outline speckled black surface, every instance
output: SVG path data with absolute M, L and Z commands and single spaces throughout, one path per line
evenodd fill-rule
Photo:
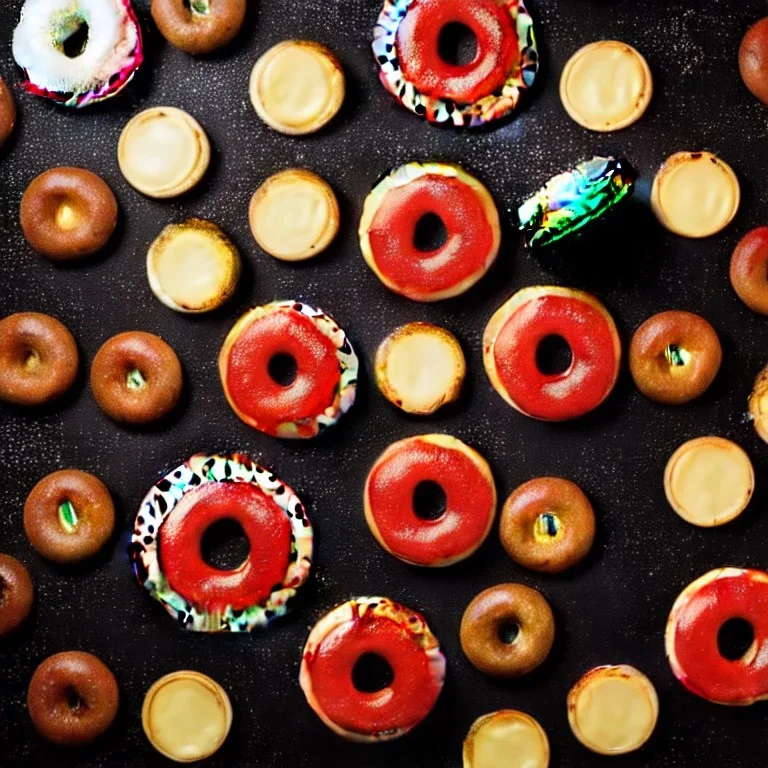
M 643 751 L 611 763 L 622 766 L 750 768 L 765 765 L 768 740 L 763 704 L 748 709 L 717 707 L 691 696 L 675 681 L 663 656 L 663 631 L 669 607 L 682 587 L 709 568 L 727 564 L 766 567 L 768 452 L 744 416 L 752 379 L 768 357 L 766 321 L 742 306 L 726 279 L 731 249 L 743 232 L 766 221 L 768 161 L 766 112 L 741 85 L 736 64 L 737 45 L 748 24 L 768 12 L 765 0 L 614 0 L 531 0 L 545 63 L 538 87 L 516 119 L 491 132 L 461 133 L 432 127 L 398 106 L 378 84 L 368 46 L 379 0 L 254 0 L 245 31 L 224 55 L 197 61 L 166 45 L 148 20 L 148 0 L 137 3 L 145 27 L 148 62 L 126 96 L 78 115 L 21 94 L 18 131 L 0 157 L 0 315 L 27 309 L 52 313 L 72 328 L 87 362 L 107 337 L 134 327 L 159 333 L 177 350 L 185 366 L 188 392 L 179 415 L 167 428 L 144 432 L 119 430 L 98 411 L 84 378 L 62 406 L 40 412 L 0 407 L 0 549 L 21 558 L 34 573 L 38 605 L 25 629 L 0 644 L 0 764 L 10 766 L 151 766 L 165 763 L 145 741 L 138 717 L 144 692 L 159 675 L 187 666 L 211 674 L 229 690 L 236 712 L 232 735 L 210 766 L 321 766 L 434 768 L 459 767 L 461 740 L 474 717 L 500 707 L 522 708 L 541 720 L 552 741 L 554 767 L 594 766 L 602 762 L 573 739 L 566 720 L 565 695 L 579 675 L 596 664 L 628 662 L 648 673 L 660 693 L 661 715 L 657 732 Z M 641 172 L 640 199 L 661 161 L 676 150 L 712 149 L 733 165 L 742 182 L 743 204 L 735 222 L 723 233 L 700 243 L 663 232 L 639 202 L 622 236 L 593 263 L 559 276 L 548 274 L 529 258 L 509 229 L 494 271 L 466 296 L 434 306 L 417 305 L 387 292 L 359 255 L 355 230 L 364 197 L 382 170 L 413 159 L 437 158 L 460 162 L 487 182 L 508 222 L 519 201 L 553 174 L 596 152 L 623 152 Z M 316 576 L 292 619 L 265 635 L 238 637 L 184 634 L 135 584 L 124 553 L 138 501 L 161 473 L 194 451 L 241 449 L 269 464 L 307 500 L 318 535 Z M 467 352 L 471 374 L 461 403 L 427 421 L 396 412 L 365 379 L 354 411 L 320 441 L 303 444 L 279 442 L 243 426 L 225 404 L 216 372 L 216 353 L 228 329 L 245 308 L 277 298 L 297 298 L 322 306 L 343 324 L 369 367 L 378 342 L 396 325 L 416 318 L 441 323 L 457 333 Z M 486 319 L 516 288 L 553 280 L 596 291 L 614 313 L 624 338 L 650 313 L 674 307 L 699 312 L 714 322 L 724 346 L 724 368 L 711 390 L 697 403 L 672 410 L 653 405 L 636 392 L 625 370 L 610 401 L 577 424 L 549 425 L 530 421 L 508 408 L 491 389 L 482 370 L 480 342 Z M 390 441 L 429 430 L 450 432 L 478 448 L 492 463 L 502 497 L 532 475 L 560 474 L 579 482 L 593 500 L 600 520 L 595 553 L 574 574 L 550 579 L 524 571 L 505 557 L 495 534 L 469 563 L 433 572 L 406 566 L 380 550 L 365 525 L 360 498 L 366 471 Z M 399 742 L 371 747 L 347 745 L 325 728 L 307 706 L 297 683 L 300 650 L 311 623 L 351 594 L 385 594 L 424 612 L 447 652 L 450 673 L 438 707 L 423 725 Z M 17 223 L 21 193 L 35 174 L 60 163 L 98 170 L 114 189 L 122 209 L 118 233 L 104 258 L 81 266 L 57 267 L 30 252 Z M 349 78 L 349 92 L 341 117 L 319 135 L 302 139 L 279 136 L 260 123 L 247 100 L 247 78 L 256 57 L 277 41 L 294 36 L 320 40 L 338 52 Z M 556 648 L 541 670 L 514 684 L 499 684 L 474 671 L 459 651 L 458 626 L 464 606 L 482 587 L 515 580 L 540 588 L 554 606 L 558 624 Z M 209 317 L 191 318 L 175 314 L 152 297 L 143 271 L 146 247 L 166 223 L 193 215 L 211 218 L 232 235 L 244 255 L 245 273 L 235 301 Z M 22 533 L 22 505 L 31 485 L 51 470 L 73 465 L 102 476 L 119 503 L 120 536 L 99 561 L 77 569 L 57 569 L 36 556 Z M 25 688 L 33 670 L 48 654 L 68 649 L 95 651 L 114 670 L 123 692 L 120 718 L 106 738 L 84 751 L 57 750 L 36 737 L 25 710 Z M 259 251 L 248 230 L 248 198 L 267 175 L 292 165 L 306 165 L 330 180 L 344 208 L 342 235 L 326 255 L 302 267 L 279 263 Z M 164 203 L 143 198 L 123 181 L 115 158 L 118 133 L 132 114 L 154 104 L 186 108 L 201 121 L 213 141 L 213 164 L 203 184 L 184 199 Z M 656 94 L 645 119 L 619 134 L 590 134 L 568 119 L 558 102 L 558 76 L 569 55 L 586 42 L 608 37 L 634 44 L 647 56 L 655 76 Z M 667 458 L 681 441 L 706 433 L 725 435 L 741 443 L 755 462 L 758 492 L 742 519 L 718 531 L 697 530 L 673 515 L 663 496 L 662 475 Z M 22 0 L 6 0 L 0 7 L 0 72 L 8 82 L 19 82 L 9 43 Z

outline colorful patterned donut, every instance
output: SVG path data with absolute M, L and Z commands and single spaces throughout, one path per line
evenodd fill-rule
M 385 88 L 408 109 L 434 123 L 466 127 L 477 127 L 510 114 L 516 107 L 524 90 L 532 86 L 538 70 L 538 56 L 532 20 L 522 0 L 386 0 L 374 31 L 373 51 L 380 70 L 380 79 Z M 455 23 L 466 26 L 476 37 L 477 51 L 473 61 L 464 65 L 448 62 L 440 55 L 440 40 L 444 30 Z
M 303 504 L 293 491 L 268 470 L 241 454 L 223 455 L 197 454 L 168 474 L 151 489 L 143 501 L 136 519 L 130 550 L 133 567 L 139 582 L 186 629 L 204 632 L 243 632 L 265 627 L 288 612 L 291 600 L 309 576 L 313 550 L 313 532 Z M 222 519 L 232 519 L 239 523 L 250 543 L 250 552 L 244 563 L 235 570 L 220 570 L 207 564 L 201 554 L 201 539 L 210 526 Z
M 490 193 L 478 180 L 456 165 L 412 162 L 393 170 L 378 183 L 366 199 L 359 227 L 360 247 L 367 264 L 389 289 L 416 301 L 432 302 L 458 295 L 466 291 L 486 273 L 496 259 L 501 237 L 498 211 Z M 418 227 L 424 219 L 437 216 L 446 230 L 446 241 L 437 248 L 424 250 L 417 243 Z
M 227 400 L 239 418 L 247 424 L 269 435 L 286 438 L 311 438 L 337 422 L 352 406 L 355 399 L 358 369 L 358 359 L 345 333 L 330 316 L 305 304 L 291 301 L 278 301 L 251 310 L 241 317 L 227 336 L 219 356 L 219 371 Z M 295 366 L 295 377 L 283 376 L 278 380 L 273 373 L 272 365 L 282 362 Z
M 668 619 L 665 637 L 666 653 L 673 672 L 679 681 L 691 692 L 714 703 L 730 705 L 750 705 L 768 696 L 768 573 L 758 570 L 727 567 L 710 571 L 687 586 L 676 599 Z M 720 629 L 733 618 L 750 622 L 754 635 L 753 641 L 742 657 L 733 660 L 723 656 L 719 650 L 718 636 Z
M 525 415 L 547 421 L 559 421 L 577 418 L 595 409 L 608 397 L 617 380 L 621 355 L 621 343 L 614 321 L 604 306 L 592 295 L 575 289 L 547 286 L 534 286 L 517 291 L 493 316 L 486 327 L 483 341 L 485 369 L 494 388 L 513 407 Z M 537 352 L 542 342 L 553 336 L 563 338 L 570 348 L 572 359 L 566 370 L 560 373 L 548 374 L 541 371 L 537 361 Z
M 304 647 L 300 671 L 300 683 L 309 704 L 324 723 L 336 733 L 349 740 L 368 743 L 395 739 L 407 733 L 428 715 L 441 692 L 445 676 L 445 659 L 438 642 L 421 615 L 386 598 L 376 597 L 359 597 L 335 608 L 314 626 Z M 354 681 L 359 662 L 372 657 L 389 670 L 389 685 L 367 685 L 377 690 L 360 690 Z
M 26 0 L 13 37 L 13 56 L 28 78 L 23 87 L 29 92 L 50 99 L 67 107 L 79 108 L 114 96 L 128 84 L 144 60 L 141 30 L 130 0 Z M 67 47 L 77 44 L 82 37 L 81 51 L 68 55 Z
M 378 542 L 391 554 L 411 564 L 432 567 L 447 566 L 467 558 L 479 548 L 488 535 L 496 515 L 497 493 L 489 465 L 481 455 L 458 439 L 441 433 L 408 438 L 390 445 L 376 461 L 367 478 L 364 494 L 365 517 L 371 530 Z M 420 517 L 419 497 L 425 487 L 427 496 L 436 484 L 444 496 L 444 505 L 436 505 L 435 514 Z

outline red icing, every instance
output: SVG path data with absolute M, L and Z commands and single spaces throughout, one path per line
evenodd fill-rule
M 471 104 L 500 90 L 519 57 L 518 39 L 506 3 L 495 0 L 413 0 L 397 30 L 396 43 L 398 58 L 405 78 L 415 86 L 418 91 L 430 97 L 447 99 L 463 104 Z M 444 26 L 457 22 L 469 28 L 477 38 L 477 54 L 473 61 L 465 65 L 455 65 L 443 60 L 439 53 L 439 39 Z
M 748 570 L 737 575 L 723 576 L 699 587 L 676 616 L 674 635 L 674 654 L 682 672 L 681 681 L 693 692 L 711 701 L 728 704 L 748 703 L 768 694 L 768 584 L 762 573 Z M 734 618 L 740 618 L 752 623 L 757 648 L 750 662 L 725 659 L 718 650 L 718 631 L 725 622 Z
M 496 337 L 493 354 L 500 381 L 516 405 L 526 414 L 544 420 L 564 420 L 579 417 L 596 408 L 611 392 L 618 374 L 619 354 L 616 344 L 616 332 L 612 324 L 599 309 L 579 298 L 551 294 L 532 299 L 521 306 L 508 318 Z M 565 372 L 558 374 L 544 374 L 539 370 L 536 360 L 537 349 L 542 340 L 551 335 L 561 336 L 570 345 L 573 362 Z
M 369 506 L 380 535 L 387 547 L 398 556 L 414 563 L 427 566 L 458 557 L 476 548 L 487 533 L 489 520 L 494 514 L 495 495 L 491 483 L 472 460 L 459 450 L 416 439 L 398 444 L 389 450 L 371 471 L 367 486 Z M 415 514 L 413 506 L 413 491 L 419 483 L 428 479 L 442 486 L 447 498 L 446 512 L 437 520 L 424 520 Z
M 287 308 L 271 312 L 250 322 L 241 332 L 229 349 L 226 382 L 227 392 L 237 410 L 259 429 L 273 435 L 280 424 L 318 416 L 333 404 L 340 379 L 340 368 L 334 343 L 315 326 L 312 320 L 296 310 Z M 289 354 L 296 360 L 297 376 L 292 384 L 284 386 L 273 380 L 268 371 L 268 363 L 277 354 Z
M 283 583 L 288 569 L 291 544 L 291 526 L 285 512 L 258 488 L 249 483 L 235 482 L 211 482 L 185 494 L 162 524 L 159 534 L 159 551 L 161 567 L 172 589 L 201 609 L 211 612 L 222 610 L 228 605 L 237 611 L 261 603 L 268 597 L 275 585 Z M 206 530 L 214 523 L 223 519 L 233 519 L 241 525 L 250 543 L 250 552 L 244 564 L 233 571 L 221 571 L 205 563 L 201 554 L 201 540 Z
M 371 223 L 368 234 L 374 262 L 385 279 L 394 284 L 407 296 L 418 298 L 451 289 L 486 268 L 488 260 L 495 246 L 494 232 L 482 202 L 475 190 L 465 182 L 455 177 L 427 174 L 399 187 L 391 189 L 384 198 Z M 430 213 L 438 215 L 444 223 L 447 233 L 447 239 L 444 245 L 433 251 L 421 251 L 413 244 L 417 224 L 423 216 Z
M 430 667 L 428 656 L 415 640 L 406 627 L 390 618 L 374 615 L 369 612 L 335 628 L 324 638 L 312 655 L 307 654 L 304 659 L 312 681 L 312 689 L 318 706 L 330 720 L 344 729 L 362 734 L 375 734 L 389 730 L 413 727 L 430 712 L 441 690 L 441 683 L 436 679 Z M 356 662 L 365 653 L 379 654 L 392 666 L 393 678 L 391 685 L 374 693 L 359 692 L 353 684 L 352 672 Z

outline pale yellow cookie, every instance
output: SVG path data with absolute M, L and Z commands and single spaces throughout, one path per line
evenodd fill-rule
M 550 748 L 547 736 L 540 724 L 528 714 L 514 710 L 502 710 L 479 717 L 473 724 L 464 741 L 463 748 L 463 768 L 548 768 L 550 760 Z
M 562 73 L 560 83 L 560 96 L 564 107 L 573 120 L 587 129 L 600 132 L 615 131 L 626 127 L 640 119 L 651 101 L 653 90 L 653 81 L 650 69 L 645 59 L 635 48 L 619 41 L 607 40 L 589 44 L 578 50 L 567 63 Z

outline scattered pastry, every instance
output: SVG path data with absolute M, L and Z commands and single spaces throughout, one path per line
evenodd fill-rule
M 144 424 L 161 419 L 172 411 L 180 399 L 183 383 L 183 375 L 180 361 L 171 347 L 155 334 L 138 331 L 130 331 L 116 335 L 105 342 L 94 357 L 90 375 L 91 389 L 98 405 L 106 415 L 118 422 L 128 424 Z
M 691 692 L 713 703 L 744 706 L 768 698 L 768 668 L 765 663 L 766 645 L 765 618 L 768 607 L 768 573 L 758 570 L 728 567 L 711 570 L 687 586 L 676 599 L 668 619 L 665 636 L 666 655 L 675 677 Z M 726 658 L 720 651 L 718 636 L 721 629 L 735 619 L 752 626 L 753 640 L 740 658 Z
M 386 598 L 376 597 L 360 597 L 340 605 L 315 624 L 304 646 L 300 671 L 300 683 L 309 704 L 326 726 L 349 741 L 372 743 L 395 739 L 409 732 L 429 714 L 443 688 L 446 663 L 438 642 L 421 615 Z M 363 686 L 356 678 L 358 671 L 368 660 L 376 663 L 390 673 L 380 679 L 363 679 Z
M 489 533 L 495 518 L 497 501 L 496 489 L 490 467 L 481 455 L 459 440 L 448 435 L 434 434 L 408 438 L 391 444 L 375 462 L 366 481 L 364 495 L 365 516 L 372 533 L 383 548 L 398 558 L 414 565 L 437 567 L 450 565 L 467 558 L 479 548 Z
M 524 567 L 547 573 L 558 573 L 574 566 L 588 554 L 594 541 L 596 525 L 593 508 L 583 491 L 573 482 L 558 477 L 541 477 L 530 480 L 519 487 L 507 498 L 502 511 L 500 526 L 501 543 L 509 556 Z
M 375 378 L 379 389 L 386 399 L 405 412 L 418 415 L 430 415 L 444 405 L 455 401 L 459 398 L 466 373 L 466 362 L 461 346 L 455 336 L 446 329 L 424 322 L 412 322 L 398 328 L 388 335 L 378 348 L 375 361 Z
M 328 247 L 338 233 L 340 216 L 338 201 L 330 185 L 318 175 L 304 169 L 289 169 L 271 176 L 260 186 L 251 199 L 249 211 L 250 229 L 259 246 L 271 256 L 284 261 L 303 261 L 318 255 Z
M 24 528 L 28 539 L 36 551 L 49 560 L 62 564 L 73 563 L 93 556 L 100 551 L 112 536 L 115 523 L 115 509 L 110 493 L 102 481 L 93 475 L 79 470 L 68 469 L 55 472 L 46 476 L 35 485 L 27 498 L 24 508 Z
M 716 527 L 729 522 L 739 516 L 746 508 L 753 494 L 755 482 L 754 470 L 747 454 L 735 443 L 720 437 L 707 436 L 690 440 L 679 447 L 671 456 L 666 466 L 664 477 L 664 486 L 667 499 L 675 512 L 686 521 L 699 527 Z
M 733 252 L 730 264 L 730 280 L 733 288 L 737 295 L 750 309 L 763 315 L 768 315 L 768 282 L 766 278 L 768 271 L 768 227 L 762 226 L 748 232 L 739 242 Z
M 616 131 L 627 127 L 641 118 L 650 103 L 653 91 L 653 81 L 650 69 L 644 57 L 632 46 L 613 40 L 605 40 L 589 44 L 579 49 L 566 64 L 560 79 L 560 97 L 566 111 L 573 120 L 583 127 L 593 131 L 604 132 Z
M 286 438 L 311 438 L 333 425 L 351 408 L 355 399 L 359 362 L 346 335 L 329 315 L 300 302 L 278 301 L 251 310 L 241 317 L 228 334 L 219 355 L 219 371 L 226 398 L 238 417 L 247 424 L 269 435 Z
M 768 443 L 768 365 L 757 375 L 754 385 L 748 404 L 750 417 L 753 421 L 754 428 L 762 440 Z
M 591 751 L 604 755 L 620 755 L 635 751 L 646 743 L 654 731 L 658 717 L 658 698 L 653 684 L 643 673 L 628 665 L 596 667 L 585 674 L 573 687 L 568 694 L 567 703 L 569 724 L 576 738 Z
M 484 361 L 486 371 L 493 387 L 513 407 L 525 415 L 547 421 L 559 421 L 578 418 L 598 407 L 612 391 L 618 376 L 621 353 L 621 343 L 614 321 L 605 307 L 593 295 L 574 289 L 549 286 L 535 286 L 519 290 L 494 314 L 486 327 L 483 339 Z M 570 349 L 571 362 L 563 372 L 546 374 L 540 368 L 537 356 L 541 343 L 554 336 L 564 339 Z
M 185 670 L 166 675 L 155 682 L 146 694 L 142 709 L 142 723 L 145 734 L 152 746 L 165 757 L 178 763 L 190 763 L 206 759 L 218 751 L 228 736 L 233 716 L 230 700 L 225 690 L 215 681 L 202 673 Z
M 571 242 L 580 231 L 603 220 L 630 198 L 633 192 L 636 173 L 623 158 L 597 157 L 581 162 L 573 169 L 554 176 L 536 193 L 518 208 L 519 229 L 524 233 L 526 244 L 533 251 L 555 245 Z
M 639 391 L 653 401 L 668 405 L 684 404 L 701 396 L 709 387 L 719 371 L 722 359 L 722 349 L 717 333 L 708 321 L 696 314 L 682 311 L 665 311 L 652 316 L 642 323 L 634 333 L 629 350 L 629 364 L 632 377 Z
M 312 41 L 288 40 L 275 45 L 260 57 L 253 68 L 250 79 L 250 96 L 252 104 L 259 117 L 274 130 L 289 135 L 304 135 L 318 131 L 335 117 L 342 105 L 345 95 L 345 78 L 342 65 L 333 52 L 325 46 Z
M 86 169 L 71 167 L 57 167 L 44 172 L 35 178 L 27 188 L 22 198 L 20 209 L 21 226 L 28 243 L 39 253 L 54 261 L 69 261 L 93 255 L 104 248 L 115 230 L 118 214 L 118 205 L 112 190 L 98 175 Z
M 21 562 L 9 555 L 0 553 L 0 638 L 10 633 L 16 629 L 23 623 L 30 613 L 34 599 L 34 587 L 30 574 Z
M 156 0 L 151 1 L 151 15 L 161 34 L 176 48 L 193 55 L 202 55 L 211 53 L 230 43 L 242 27 L 245 17 L 247 5 L 246 0 Z
M 50 99 L 67 107 L 80 108 L 109 98 L 120 92 L 131 80 L 144 59 L 141 29 L 130 0 L 26 0 L 22 8 L 20 20 L 14 32 L 12 50 L 15 61 L 25 72 L 24 88 L 30 93 Z
M 539 666 L 548 656 L 554 642 L 555 632 L 554 616 L 546 599 L 536 590 L 520 584 L 502 584 L 483 591 L 470 602 L 463 615 L 460 628 L 461 647 L 468 660 L 481 672 L 494 677 L 515 678 L 529 673 Z
M 184 629 L 201 632 L 246 632 L 265 627 L 286 614 L 297 591 L 309 576 L 313 549 L 313 533 L 304 506 L 293 490 L 269 471 L 243 455 L 197 454 L 160 480 L 148 493 L 142 502 L 136 518 L 130 553 L 137 580 Z M 218 569 L 204 559 L 201 548 L 202 537 L 211 526 L 224 519 L 233 520 L 240 525 L 250 545 L 248 556 L 243 563 L 233 570 Z
M 240 273 L 240 257 L 237 247 L 221 229 L 210 221 L 193 218 L 181 223 L 166 226 L 150 247 L 147 256 L 147 273 L 150 286 L 156 297 L 169 308 L 182 313 L 198 313 L 207 312 L 217 308 L 229 300 L 235 291 Z
M 732 168 L 710 152 L 678 152 L 669 157 L 661 167 L 654 179 L 651 196 L 651 206 L 660 223 L 673 233 L 690 238 L 705 238 L 720 232 L 732 221 L 740 205 L 740 188 L 738 180 Z
M 742 41 L 739 51 L 739 68 L 742 79 L 747 87 L 755 97 L 765 104 L 768 104 L 768 16 L 761 19 L 749 28 Z
M 499 215 L 492 197 L 483 184 L 456 165 L 413 162 L 393 170 L 378 183 L 366 199 L 359 227 L 360 247 L 367 264 L 390 290 L 417 301 L 431 302 L 459 295 L 474 285 L 490 268 L 497 256 L 501 237 Z M 419 243 L 419 228 L 430 219 L 439 219 L 445 231 L 444 241 L 439 245 Z
M 153 107 L 134 116 L 123 129 L 118 144 L 118 161 L 121 172 L 131 186 L 144 195 L 154 198 L 170 198 L 179 196 L 189 191 L 199 183 L 209 166 L 211 151 L 209 140 L 203 128 L 190 114 L 173 107 Z
M 33 312 L 22 312 L 0 319 L 0 399 L 17 405 L 30 406 L 41 405 L 60 397 L 71 388 L 77 375 L 79 363 L 79 355 L 76 343 L 71 333 L 60 321 L 47 315 Z
M 539 723 L 528 714 L 515 710 L 500 710 L 480 717 L 472 725 L 464 741 L 463 748 L 463 768 L 548 768 L 550 761 L 550 749 L 548 737 Z
M 65 746 L 77 746 L 87 744 L 99 737 L 111 726 L 118 712 L 119 700 L 119 690 L 114 675 L 102 661 L 92 654 L 76 651 L 70 651 L 51 656 L 41 663 L 32 676 L 27 693 L 27 705 L 33 725 L 43 738 L 55 744 Z
M 533 85 L 538 70 L 539 60 L 532 20 L 522 0 L 421 0 L 417 3 L 385 0 L 374 31 L 373 52 L 379 67 L 381 84 L 406 108 L 434 123 L 449 124 L 459 127 L 477 127 L 507 116 L 515 110 L 524 91 Z M 473 33 L 477 41 L 477 49 L 473 59 L 466 64 L 444 47 L 446 28 L 460 23 Z
M 0 76 L 0 148 L 6 142 L 12 133 L 15 125 L 17 114 L 15 100 L 11 91 L 8 87 L 4 80 Z

